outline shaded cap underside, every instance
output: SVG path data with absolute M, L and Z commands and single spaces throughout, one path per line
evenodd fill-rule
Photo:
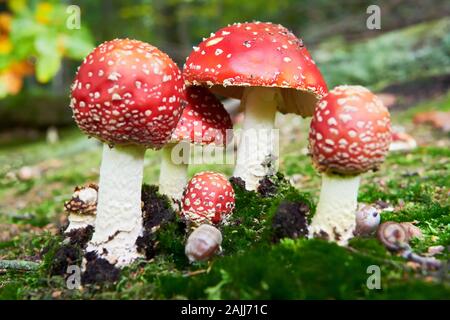
M 191 86 L 186 89 L 186 97 L 187 105 L 184 110 L 175 130 L 172 135 L 171 143 L 183 140 L 187 140 L 192 143 L 202 144 L 208 144 L 213 143 L 219 146 L 225 145 L 232 137 L 226 137 L 227 129 L 232 129 L 233 125 L 230 116 L 222 104 L 207 88 L 198 86 Z

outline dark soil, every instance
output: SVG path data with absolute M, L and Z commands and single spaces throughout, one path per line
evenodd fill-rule
M 310 211 L 310 209 L 308 205 L 302 202 L 283 201 L 279 206 L 273 218 L 272 224 L 273 232 L 273 241 L 276 242 L 283 238 L 296 238 L 305 237 L 308 233 L 308 224 L 307 217 Z
M 50 275 L 66 275 L 67 269 L 69 265 L 80 265 L 82 258 L 82 253 L 81 249 L 73 245 L 68 244 L 66 245 L 62 245 L 55 253 L 51 262 L 50 269 Z
M 118 280 L 120 275 L 120 270 L 110 263 L 105 259 L 99 258 L 95 252 L 88 252 L 85 256 L 87 261 L 86 265 L 86 269 L 82 275 L 81 280 L 82 284 L 101 284 L 107 282 L 114 282 Z
M 259 185 L 257 189 L 257 192 L 263 197 L 271 197 L 277 194 L 278 189 L 277 184 L 273 181 L 272 180 L 270 176 L 265 177 L 259 181 Z
M 144 230 L 143 235 L 136 240 L 138 252 L 145 254 L 146 258 L 149 259 L 153 258 L 156 254 L 158 241 L 157 240 L 157 232 L 163 226 L 176 221 L 176 214 L 171 206 L 168 197 L 158 194 L 158 188 L 155 186 L 143 185 L 141 198 L 143 203 L 143 220 Z
M 94 232 L 94 227 L 92 226 L 86 226 L 88 227 L 84 228 L 75 229 L 65 234 L 70 240 L 70 244 L 73 245 L 77 245 L 81 248 L 85 248 L 87 244 L 91 239 Z
M 244 190 L 245 190 L 245 182 L 242 178 L 232 176 L 229 180 L 235 190 L 235 186 L 236 186 Z
M 50 275 L 66 275 L 67 269 L 69 265 L 81 265 L 82 259 L 82 253 L 88 242 L 91 238 L 94 231 L 94 226 L 89 226 L 87 227 L 73 230 L 65 235 L 69 243 L 57 244 L 58 248 L 50 262 Z M 48 247 L 43 250 L 42 255 L 48 254 L 49 247 Z

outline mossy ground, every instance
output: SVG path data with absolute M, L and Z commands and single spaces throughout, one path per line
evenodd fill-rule
M 248 193 L 237 187 L 236 211 L 228 226 L 223 227 L 223 253 L 211 261 L 190 265 L 183 253 L 183 243 L 185 236 L 176 223 L 169 224 L 159 234 L 159 253 L 149 262 L 137 263 L 124 270 L 116 283 L 86 286 L 81 290 L 68 290 L 63 276 L 49 276 L 52 255 L 48 252 L 38 272 L 8 272 L 0 273 L 0 299 L 79 298 L 161 299 L 168 298 L 311 299 L 315 298 L 356 299 L 412 298 L 443 299 L 450 297 L 450 285 L 447 271 L 438 273 L 410 268 L 406 261 L 390 253 L 374 238 L 357 238 L 351 241 L 350 248 L 343 248 L 320 240 L 286 239 L 274 244 L 271 229 L 272 218 L 282 200 L 306 202 L 313 213 L 317 202 L 320 180 L 305 152 L 308 120 L 297 123 L 295 117 L 284 117 L 282 132 L 280 171 L 293 185 L 279 177 L 276 195 L 265 197 L 257 193 Z M 82 136 L 76 129 L 61 131 L 61 142 L 49 146 L 43 139 L 2 147 L 0 159 L 0 259 L 16 259 L 39 260 L 41 251 L 50 245 L 53 249 L 63 211 L 63 202 L 70 197 L 74 186 L 96 181 L 101 152 L 99 144 Z M 421 146 L 410 153 L 391 153 L 380 171 L 363 175 L 359 198 L 360 202 L 374 203 L 381 200 L 394 207 L 394 212 L 382 212 L 382 220 L 415 221 L 425 236 L 422 240 L 414 240 L 412 246 L 417 253 L 425 253 L 430 246 L 439 245 L 450 247 L 450 209 L 449 194 L 450 145 L 448 136 L 425 126 L 412 128 L 411 119 L 415 112 L 431 107 L 435 109 L 449 109 L 450 95 L 400 113 L 393 113 L 393 123 L 404 125 L 418 140 Z M 26 165 L 47 168 L 39 178 L 23 181 L 9 178 L 6 174 Z M 145 182 L 151 184 L 157 182 L 159 158 L 157 152 L 149 151 L 146 157 Z M 371 265 L 378 265 L 381 271 L 381 290 L 369 290 L 366 285 L 369 275 L 366 268 Z M 212 169 L 230 174 L 231 166 L 190 166 L 190 174 L 206 169 Z M 436 257 L 445 261 L 450 257 L 447 250 Z

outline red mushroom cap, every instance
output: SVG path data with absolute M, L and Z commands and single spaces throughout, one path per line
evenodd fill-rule
M 235 205 L 235 194 L 232 185 L 223 174 L 205 171 L 197 174 L 189 181 L 184 195 L 182 207 L 182 216 L 196 224 L 208 223 L 217 224 L 223 221 L 226 217 L 232 213 Z
M 125 39 L 116 39 L 102 44 L 92 51 L 83 62 L 78 71 L 72 87 L 71 107 L 73 111 L 75 120 L 82 131 L 104 142 L 111 144 L 137 144 L 160 149 L 169 139 L 182 113 L 184 94 L 184 86 L 180 70 L 170 57 L 156 48 L 141 41 Z
M 242 97 L 243 87 L 253 86 L 286 88 L 281 91 L 283 98 L 278 107 L 282 113 L 295 113 L 305 116 L 311 116 L 313 112 L 316 101 L 327 92 L 326 84 L 320 72 L 311 57 L 303 42 L 281 25 L 269 23 L 254 22 L 252 23 L 237 23 L 221 29 L 199 44 L 187 59 L 183 72 L 186 84 L 201 85 L 209 85 L 214 93 L 239 99 Z
M 228 129 L 232 129 L 233 125 L 230 116 L 222 104 L 207 88 L 203 87 L 194 86 L 186 88 L 186 98 L 187 104 L 184 110 L 175 130 L 172 135 L 172 142 L 177 142 L 183 140 L 189 140 L 191 143 L 206 144 L 214 143 L 218 145 L 225 145 L 228 137 L 226 135 Z
M 315 166 L 322 172 L 345 174 L 357 174 L 377 168 L 383 162 L 388 151 L 391 139 L 390 118 L 388 110 L 377 97 L 366 88 L 359 86 L 338 86 L 332 90 L 319 102 L 312 119 L 309 137 L 309 148 Z

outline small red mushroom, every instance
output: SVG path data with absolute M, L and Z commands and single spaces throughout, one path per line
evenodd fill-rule
M 207 145 L 211 145 L 221 147 L 225 146 L 230 139 L 229 135 L 233 125 L 230 117 L 220 101 L 205 87 L 188 87 L 186 90 L 186 98 L 187 104 L 185 108 L 169 143 L 163 148 L 159 184 L 159 188 L 160 192 L 167 195 L 176 201 L 181 200 L 184 188 L 187 182 L 187 172 L 190 155 L 190 143 L 202 146 Z
M 103 155 L 100 173 L 97 213 L 95 224 L 95 232 L 87 250 L 94 251 L 120 266 L 128 264 L 140 255 L 136 251 L 135 241 L 142 231 L 141 190 L 144 154 L 147 147 L 158 149 L 168 142 L 182 112 L 184 93 L 184 85 L 180 71 L 174 62 L 164 53 L 155 47 L 141 41 L 125 39 L 116 39 L 102 44 L 93 50 L 83 62 L 78 71 L 72 86 L 71 97 L 71 106 L 76 123 L 83 132 L 104 142 Z
M 352 236 L 355 228 L 355 212 L 357 205 L 357 197 L 360 180 L 360 174 L 370 170 L 376 170 L 384 160 L 389 148 L 391 139 L 390 116 L 388 111 L 377 97 L 366 88 L 359 86 L 338 86 L 329 92 L 318 104 L 311 123 L 309 138 L 309 150 L 316 169 L 322 173 L 322 184 L 319 202 L 310 227 L 310 235 L 324 236 L 343 245 Z
M 197 225 L 205 223 L 214 224 L 218 224 L 224 222 L 233 211 L 235 206 L 235 194 L 232 185 L 223 174 L 207 171 L 196 174 L 188 183 L 183 199 L 181 215 L 187 220 Z
M 245 111 L 243 130 L 238 151 L 234 176 L 242 178 L 245 182 L 247 190 L 256 190 L 260 179 L 269 173 L 270 167 L 267 160 L 274 158 L 274 135 L 272 131 L 277 110 L 283 113 L 294 113 L 304 116 L 312 116 L 316 101 L 327 92 L 325 81 L 302 41 L 281 25 L 269 23 L 254 22 L 250 23 L 237 23 L 221 29 L 199 44 L 186 60 L 183 73 L 187 85 L 205 85 L 210 87 L 213 92 L 229 97 L 240 99 Z

